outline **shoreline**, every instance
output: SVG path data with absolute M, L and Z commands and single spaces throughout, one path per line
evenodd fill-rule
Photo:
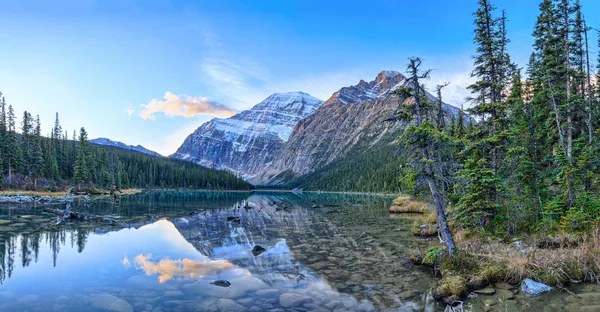
M 435 238 L 438 234 L 437 219 L 434 212 L 412 211 L 408 205 L 415 201 L 405 200 L 395 207 L 393 202 L 390 208 L 390 214 L 397 215 L 404 219 L 414 221 L 411 231 L 415 236 L 430 241 L 428 248 L 412 255 L 409 259 L 417 266 L 432 270 L 436 280 L 434 291 L 435 298 L 451 306 L 462 304 L 462 300 L 471 301 L 479 295 L 485 298 L 498 298 L 502 300 L 513 300 L 517 294 L 522 293 L 529 297 L 541 297 L 553 292 L 562 291 L 578 297 L 567 288 L 576 284 L 589 284 L 600 285 L 600 227 L 583 232 L 569 232 L 533 233 L 528 235 L 499 237 L 477 233 L 471 233 L 455 229 L 453 233 L 458 249 L 453 255 L 447 255 L 445 246 Z M 391 211 L 394 207 L 403 212 Z
M 0 203 L 14 203 L 18 204 L 37 203 L 66 203 L 75 201 L 77 199 L 89 200 L 93 198 L 109 197 L 111 193 L 95 194 L 74 194 L 66 191 L 50 192 L 10 190 L 6 191 L 0 191 Z M 131 195 L 143 192 L 143 189 L 124 189 L 116 195 Z

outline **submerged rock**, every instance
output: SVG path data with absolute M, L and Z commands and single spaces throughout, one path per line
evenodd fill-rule
M 227 217 L 227 222 L 235 222 L 239 223 L 241 221 L 240 217 L 230 216 L 231 217 Z
M 301 305 L 305 303 L 312 302 L 313 300 L 312 298 L 307 296 L 295 293 L 285 293 L 280 296 L 280 305 L 284 307 L 285 308 L 296 307 Z
M 210 283 L 211 284 L 215 286 L 223 287 L 227 287 L 231 286 L 231 283 L 229 281 L 221 280 L 217 280 Z
M 484 295 L 492 295 L 496 293 L 496 290 L 492 287 L 484 287 L 486 288 L 474 290 L 473 292 L 477 294 Z
M 245 311 L 246 309 L 241 305 L 235 301 L 231 299 L 222 298 L 217 301 L 217 307 L 221 312 L 238 311 Z
M 256 256 L 260 255 L 261 254 L 267 250 L 263 247 L 259 245 L 255 245 L 253 249 L 252 250 L 253 255 Z
M 93 296 L 91 299 L 92 306 L 96 308 L 110 311 L 121 312 L 133 312 L 134 310 L 132 305 L 125 300 L 116 296 L 112 295 L 108 293 L 103 293 Z
M 530 296 L 534 296 L 547 292 L 551 291 L 553 289 L 552 287 L 542 283 L 534 281 L 534 280 L 528 278 L 524 280 L 523 280 L 521 284 L 521 291 L 525 294 Z

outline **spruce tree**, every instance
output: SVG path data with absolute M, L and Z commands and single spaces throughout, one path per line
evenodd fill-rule
M 5 100 L 0 91 L 0 183 L 4 182 L 5 168 L 5 163 L 7 143 L 6 107 Z
M 33 125 L 33 121 L 32 117 L 30 113 L 24 110 L 23 117 L 21 123 L 21 135 L 20 139 L 21 150 L 23 157 L 24 169 L 23 173 L 29 176 L 33 175 L 32 174 L 32 145 Z
M 35 128 L 33 132 L 31 152 L 31 158 L 30 162 L 31 170 L 31 174 L 34 179 L 34 187 L 37 188 L 37 179 L 43 174 L 44 160 L 44 156 L 42 146 L 41 125 L 39 116 L 37 114 L 35 124 L 36 122 Z
M 465 135 L 465 129 L 464 124 L 465 124 L 464 120 L 464 116 L 463 109 L 461 108 L 458 113 L 458 117 L 457 119 L 456 126 L 455 137 L 460 140 L 461 139 L 463 139 Z
M 89 176 L 89 170 L 87 161 L 88 147 L 89 145 L 86 130 L 82 127 L 80 131 L 79 140 L 77 144 L 77 156 L 75 160 L 74 174 L 73 178 L 74 182 L 78 185 L 78 189 L 81 189 L 81 185 L 88 182 Z
M 445 128 L 446 127 L 445 123 L 443 106 L 442 95 L 442 89 L 449 85 L 449 83 L 448 82 L 441 85 L 437 85 L 436 88 L 437 99 L 435 113 L 436 111 L 436 120 L 437 126 L 441 128 Z
M 8 171 L 8 180 L 9 184 L 12 184 L 12 175 L 17 172 L 21 171 L 23 164 L 23 159 L 17 136 L 16 129 L 16 120 L 14 112 L 12 105 L 9 105 L 7 120 L 6 152 L 6 163 Z
M 500 133 L 506 108 L 503 102 L 503 91 L 510 78 L 507 72 L 511 69 L 510 59 L 506 51 L 507 41 L 505 23 L 506 19 L 504 15 L 499 19 L 492 16 L 495 8 L 489 0 L 478 0 L 479 7 L 475 13 L 475 31 L 474 42 L 476 46 L 476 53 L 474 57 L 474 69 L 470 75 L 478 80 L 468 87 L 472 95 L 473 106 L 468 110 L 474 115 L 482 119 L 480 124 L 483 136 L 478 144 L 481 144 L 482 156 L 488 158 L 493 172 L 497 173 L 500 150 L 498 150 L 499 142 L 503 137 Z

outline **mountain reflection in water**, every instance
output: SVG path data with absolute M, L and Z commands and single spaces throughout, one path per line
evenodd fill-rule
M 0 259 L 3 278 L 0 288 L 0 311 L 44 310 L 71 311 L 91 310 L 136 311 L 151 311 L 157 307 L 165 311 L 210 311 L 292 309 L 301 311 L 346 309 L 370 311 L 390 308 L 407 311 L 437 308 L 429 293 L 431 279 L 427 274 L 417 271 L 403 260 L 421 243 L 397 228 L 409 228 L 410 221 L 389 218 L 385 209 L 390 199 L 375 197 L 316 194 L 263 193 L 252 195 L 241 193 L 230 195 L 153 192 L 124 198 L 118 207 L 107 201 L 92 202 L 88 207 L 79 206 L 75 209 L 118 217 L 132 226 L 126 229 L 95 228 L 90 225 L 63 229 L 59 231 L 33 232 L 34 225 L 50 218 L 40 213 L 40 207 L 14 207 L 8 222 L 0 223 Z M 267 250 L 256 257 L 251 252 L 256 244 Z M 229 281 L 230 287 L 220 287 L 210 284 L 217 280 Z M 20 255 L 20 265 L 14 264 Z

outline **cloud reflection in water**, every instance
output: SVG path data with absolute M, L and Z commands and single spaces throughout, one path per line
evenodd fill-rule
M 134 261 L 136 268 L 144 271 L 146 275 L 151 275 L 158 274 L 159 283 L 163 283 L 173 278 L 203 278 L 204 276 L 217 274 L 227 269 L 234 267 L 230 262 L 223 260 L 194 261 L 189 259 L 182 259 L 176 260 L 164 259 L 157 262 L 150 261 L 152 255 L 145 255 L 141 254 L 135 257 Z

